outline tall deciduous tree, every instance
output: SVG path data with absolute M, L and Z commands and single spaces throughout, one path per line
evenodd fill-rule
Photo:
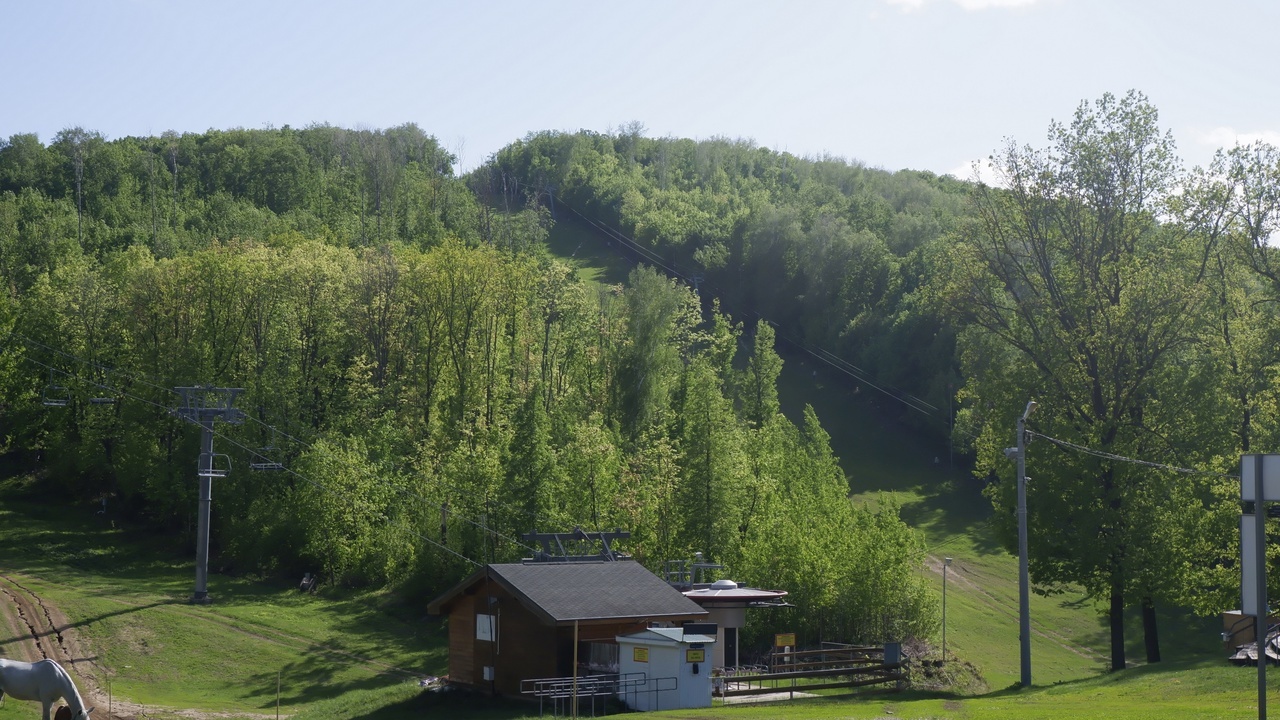
M 965 334 L 968 413 L 984 426 L 977 471 L 1007 473 L 1011 466 L 1000 452 L 1027 397 L 1039 400 L 1038 426 L 1082 445 L 1122 455 L 1169 456 L 1176 451 L 1167 429 L 1188 406 L 1175 400 L 1177 374 L 1166 371 L 1185 359 L 1202 327 L 1204 258 L 1186 237 L 1156 220 L 1180 175 L 1171 137 L 1157 127 L 1157 112 L 1140 93 L 1082 103 L 1069 125 L 1052 124 L 1048 151 L 1010 145 L 993 159 L 1007 190 L 981 186 L 974 195 L 975 220 L 947 256 L 947 301 L 971 329 Z M 1051 462 L 1034 463 L 1029 505 L 1031 571 L 1038 584 L 1078 583 L 1108 603 L 1113 670 L 1125 667 L 1123 614 L 1133 592 L 1140 594 L 1150 639 L 1154 639 L 1153 589 L 1138 582 L 1141 563 L 1150 563 L 1169 538 L 1143 529 L 1163 521 L 1164 493 L 1151 492 L 1152 474 L 1106 459 L 1062 453 Z M 1014 538 L 1014 482 L 997 485 L 992 495 L 1007 540 Z M 1148 644 L 1149 659 L 1158 659 L 1158 647 Z

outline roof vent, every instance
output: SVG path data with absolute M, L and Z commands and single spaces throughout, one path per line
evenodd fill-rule
M 711 586 L 711 589 L 735 589 L 739 586 L 735 581 L 727 579 L 716 580 Z

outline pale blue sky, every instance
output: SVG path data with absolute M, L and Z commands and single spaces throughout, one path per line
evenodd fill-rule
M 111 138 L 164 132 L 324 122 L 349 127 L 385 127 L 413 121 L 461 156 L 466 168 L 532 130 L 604 130 L 638 119 L 652 136 L 741 137 L 800 155 L 828 153 L 880 167 L 956 171 L 997 148 L 1005 137 L 1041 146 L 1051 119 L 1067 120 L 1080 101 L 1137 87 L 1158 107 L 1188 165 L 1207 163 L 1214 149 L 1237 138 L 1280 140 L 1280 86 L 1272 38 L 1280 28 L 1280 3 L 1224 0 L 1181 2 L 1082 0 L 849 0 L 842 2 L 608 2 L 241 2 L 0 0 L 0 136 L 34 131 L 47 143 L 59 129 L 79 124 Z

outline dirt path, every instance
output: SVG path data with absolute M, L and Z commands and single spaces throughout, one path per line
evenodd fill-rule
M 226 718 L 274 718 L 275 714 L 224 713 L 155 707 L 130 702 L 117 696 L 111 697 L 99 683 L 99 678 L 107 677 L 109 672 L 97 659 L 64 614 L 22 583 L 22 577 L 14 573 L 0 574 L 0 654 L 11 659 L 33 662 L 46 658 L 56 661 L 71 673 L 87 706 L 94 709 L 93 716 L 99 720 L 132 720 L 158 714 L 177 715 L 195 720 L 220 720 Z

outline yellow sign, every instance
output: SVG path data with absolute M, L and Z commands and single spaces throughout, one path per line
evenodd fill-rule
M 705 662 L 705 650 L 701 649 L 686 649 L 686 663 L 698 663 Z
M 796 647 L 796 637 L 795 633 L 780 633 L 775 635 L 775 647 Z
M 637 646 L 633 648 L 633 660 L 636 662 L 647 663 L 649 658 L 649 648 L 645 647 Z

